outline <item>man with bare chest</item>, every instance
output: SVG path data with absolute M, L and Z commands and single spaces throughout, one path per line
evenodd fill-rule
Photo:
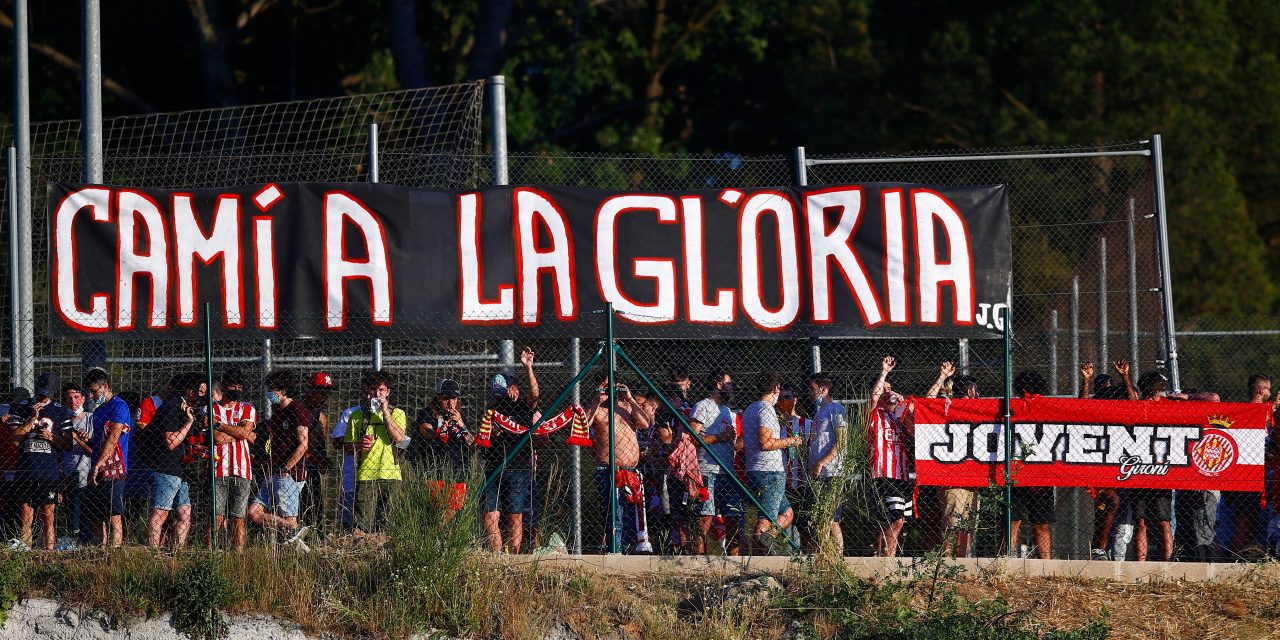
M 608 549 L 609 516 L 608 507 L 612 491 L 617 491 L 614 525 L 614 534 L 618 536 L 620 549 L 634 543 L 633 552 L 646 553 L 652 550 L 643 525 L 644 501 L 641 479 L 637 470 L 641 454 L 636 433 L 649 427 L 647 414 L 624 384 L 615 384 L 615 407 L 613 424 L 609 420 L 608 377 L 602 375 L 596 384 L 594 402 L 588 410 L 593 430 L 593 453 L 597 463 L 595 478 L 604 518 L 605 544 Z M 616 475 L 610 478 L 610 437 L 612 433 Z

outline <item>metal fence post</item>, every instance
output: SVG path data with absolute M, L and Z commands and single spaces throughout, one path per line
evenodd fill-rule
M 572 530 L 571 543 L 571 553 L 579 556 L 582 552 L 582 489 L 581 447 L 570 447 L 571 465 Z M 569 339 L 570 361 L 570 369 L 575 373 L 581 370 L 580 343 L 580 338 L 574 337 Z M 581 406 L 581 387 L 580 382 L 575 382 L 572 388 L 572 403 Z
M 9 182 L 9 188 L 17 192 L 16 203 L 17 233 L 10 238 L 10 250 L 18 253 L 16 281 L 21 294 L 12 300 L 18 320 L 18 349 L 10 355 L 17 361 L 16 369 L 17 375 L 11 384 L 31 388 L 34 381 L 34 308 L 33 304 L 34 278 L 32 251 L 33 242 L 30 129 L 28 42 L 28 0 L 14 0 L 14 140 L 16 163 L 16 182 Z
M 1128 323 L 1129 345 L 1129 358 L 1131 370 L 1131 376 L 1136 380 L 1139 376 L 1139 344 L 1138 323 L 1137 264 L 1135 230 L 1135 198 L 1128 198 L 1128 215 L 1126 223 L 1127 240 L 1128 282 L 1128 300 L 1129 312 Z
M 216 451 L 217 445 L 214 438 L 215 422 L 214 393 L 213 347 L 211 329 L 211 304 L 207 302 L 203 304 L 204 320 L 204 336 L 206 379 L 208 391 L 206 395 L 207 441 L 209 464 L 208 468 L 209 508 L 209 541 L 211 554 L 216 547 L 217 534 L 216 511 Z
M 608 507 L 609 539 L 609 553 L 615 554 L 620 553 L 618 535 L 618 524 L 617 517 L 618 495 L 616 479 L 617 469 L 615 451 L 615 412 L 616 356 L 614 336 L 614 310 L 611 302 L 606 306 L 607 326 L 608 406 L 609 436 L 608 442 L 609 456 L 609 472 L 608 481 L 610 486 Z
M 961 338 L 957 340 L 958 356 L 958 369 L 962 375 L 970 375 L 970 357 L 969 340 L 966 338 Z
M 1167 364 L 1171 386 L 1175 392 L 1181 390 L 1177 350 L 1168 237 L 1168 212 L 1166 202 L 1162 150 L 1162 138 L 1158 133 L 1151 138 L 1152 158 L 1152 167 L 1155 196 L 1156 229 L 1158 237 L 1157 249 L 1159 256 L 1160 283 L 1164 325 L 1165 348 L 1167 353 Z
M 492 153 L 492 186 L 504 186 L 509 183 L 505 97 L 505 77 L 500 75 L 488 77 L 488 105 L 489 109 Z M 510 340 L 502 340 L 499 344 L 499 362 L 503 372 L 510 373 L 514 370 L 515 360 L 514 342 Z
M 369 178 L 371 183 L 379 183 L 378 126 L 375 121 L 368 124 L 367 145 L 367 153 L 369 165 Z M 382 343 L 381 338 L 374 338 L 371 345 L 371 368 L 376 371 L 381 371 L 383 362 Z
M 21 288 L 18 281 L 19 263 L 18 252 L 11 241 L 8 256 L 8 290 L 10 298 L 9 317 L 10 341 L 9 349 L 11 386 L 19 386 L 22 371 L 20 353 L 21 336 L 20 305 Z M 18 239 L 19 233 L 16 177 L 17 171 L 16 149 L 11 145 L 7 151 L 7 176 L 8 182 L 7 231 L 10 239 Z
M 1097 310 L 1098 316 L 1096 324 L 1097 328 L 1097 359 L 1100 366 L 1104 371 L 1109 361 L 1108 344 L 1108 301 L 1107 286 L 1108 282 L 1107 269 L 1107 240 L 1105 236 L 1099 238 L 1098 249 L 1099 271 Z
M 1081 365 L 1080 354 L 1080 328 L 1079 309 L 1080 305 L 1079 276 L 1072 278 L 1072 292 L 1070 304 L 1070 327 L 1071 335 L 1070 344 L 1072 368 L 1069 374 L 1072 380 L 1072 397 L 1078 397 L 1080 390 L 1080 380 L 1077 374 Z
M 104 180 L 102 106 L 100 0 L 82 0 L 82 59 L 83 63 L 82 86 L 83 178 L 87 183 L 102 184 Z M 100 340 L 86 340 L 81 343 L 82 368 L 105 367 L 106 363 L 105 342 Z M 28 354 L 34 363 L 34 346 Z
M 793 149 L 792 163 L 794 182 L 797 186 L 808 186 L 806 153 L 804 146 L 798 146 Z M 820 339 L 816 336 L 809 339 L 810 357 L 810 372 L 814 374 L 818 373 L 822 370 L 821 345 Z
M 1013 456 L 1013 444 L 1011 403 L 1013 392 L 1011 353 L 1012 353 L 1011 329 L 1011 314 L 1007 306 L 1002 310 L 1004 329 L 1003 333 L 1004 365 L 1003 404 L 1004 456 L 1003 474 L 1005 502 L 1004 506 L 1006 547 L 1009 555 L 1014 556 L 1017 551 L 1013 548 L 1012 489 L 1011 460 Z
M 267 376 L 271 373 L 274 367 L 273 345 L 271 339 L 264 339 L 261 341 L 260 360 L 260 382 L 263 393 L 262 418 L 264 420 L 271 418 L 273 406 L 268 397 L 270 390 L 267 389 L 266 380 Z
M 1059 364 L 1058 360 L 1059 336 L 1059 319 L 1057 309 L 1052 309 L 1050 315 L 1049 354 L 1050 382 L 1050 395 L 1057 395 L 1059 387 Z

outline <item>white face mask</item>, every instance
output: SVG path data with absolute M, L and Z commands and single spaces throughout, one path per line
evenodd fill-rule
M 82 405 L 81 407 L 77 407 L 72 410 L 73 415 L 78 415 L 82 414 L 84 410 Z

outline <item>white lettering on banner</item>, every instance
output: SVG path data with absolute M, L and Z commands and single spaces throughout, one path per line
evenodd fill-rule
M 262 329 L 275 329 L 278 323 L 277 314 L 273 227 L 271 218 L 266 216 L 253 217 L 253 229 L 255 249 L 255 264 L 257 275 L 258 327 Z
M 392 324 L 392 285 L 387 243 L 379 218 L 355 198 L 343 192 L 333 191 L 324 195 L 324 263 L 326 295 L 326 327 L 331 330 L 344 328 L 346 316 L 345 282 L 349 279 L 367 280 L 370 291 L 370 320 L 373 325 L 388 326 Z M 366 251 L 367 259 L 360 261 L 348 259 L 345 254 L 347 221 L 353 222 Z
M 968 326 L 974 322 L 974 291 L 972 279 L 973 268 L 968 235 L 963 218 L 953 205 L 938 193 L 925 189 L 914 189 L 912 195 L 915 218 L 915 235 L 917 243 L 919 308 L 921 322 L 925 324 L 938 324 L 941 313 L 941 286 L 949 283 L 954 293 L 954 323 Z M 947 250 L 945 261 L 940 260 L 937 251 L 936 223 L 941 223 L 945 237 L 943 245 Z
M 1029 464 L 1061 463 L 1091 465 L 1118 465 L 1127 459 L 1130 465 L 1164 465 L 1179 467 L 1190 465 L 1189 449 L 1202 438 L 1204 427 L 1190 425 L 1123 425 L 1032 423 L 1015 423 L 1014 458 Z M 999 424 L 946 423 L 916 425 L 915 448 L 917 459 L 948 463 L 969 461 L 1000 462 L 1004 460 L 1003 427 Z M 1241 451 L 1240 464 L 1261 464 L 1261 454 Z M 1261 433 L 1261 430 L 1236 430 L 1237 433 Z M 1139 471 L 1132 475 L 1145 475 Z
M 1119 459 L 1119 472 L 1116 479 L 1121 481 L 1125 481 L 1135 475 L 1152 475 L 1163 476 L 1168 475 L 1170 466 L 1169 464 L 1144 464 L 1140 456 L 1126 456 Z
M 681 197 L 681 207 L 683 222 L 683 240 L 685 268 L 687 312 L 689 321 L 695 323 L 720 324 L 731 324 L 734 318 L 735 294 L 734 289 L 716 289 L 715 294 L 715 302 L 710 304 L 706 303 L 704 258 L 703 215 L 701 197 Z M 741 197 L 741 193 L 737 193 L 734 202 Z
M 885 256 L 885 271 L 890 323 L 904 324 L 909 322 L 907 295 L 905 220 L 903 209 L 903 190 L 895 189 L 882 192 L 882 209 L 884 218 Z
M 780 192 L 758 192 L 747 199 L 743 206 L 739 226 L 739 237 L 741 256 L 741 285 L 743 309 L 754 324 L 763 329 L 770 330 L 782 329 L 794 323 L 800 311 L 800 268 L 796 231 L 795 208 L 790 198 Z M 759 256 L 759 220 L 768 213 L 776 218 L 778 230 L 777 254 L 779 266 L 781 302 L 777 309 L 769 309 L 764 302 L 762 277 Z
M 477 193 L 467 193 L 459 196 L 458 207 L 458 238 L 460 278 L 460 321 L 464 324 L 484 324 L 505 323 L 514 320 L 514 287 L 508 283 L 498 286 L 498 300 L 484 300 L 483 260 L 479 241 L 481 195 Z
M 132 329 L 134 322 L 134 284 L 138 275 L 149 278 L 151 303 L 148 323 L 151 328 L 164 329 L 167 325 L 169 278 L 168 249 L 164 220 L 158 205 L 144 193 L 123 189 L 117 192 L 118 238 L 117 318 L 116 323 L 118 329 Z M 148 250 L 145 254 L 138 253 L 138 230 L 145 230 Z
M 656 301 L 650 305 L 633 300 L 623 292 L 618 281 L 616 259 L 617 234 L 616 227 L 618 218 L 622 213 L 636 211 L 653 211 L 660 225 L 678 223 L 675 200 L 667 196 L 653 195 L 623 195 L 606 199 L 597 210 L 595 227 L 597 276 L 601 294 L 605 301 L 613 303 L 615 309 L 621 316 L 638 323 L 666 323 L 675 321 L 677 312 L 676 295 L 676 268 L 673 260 L 653 258 L 636 258 L 633 262 L 632 271 L 636 278 L 654 280 L 656 288 Z M 701 264 L 699 263 L 699 278 L 701 278 Z
M 108 311 L 110 296 L 104 293 L 93 293 L 90 297 L 90 306 L 87 311 L 80 308 L 76 300 L 75 272 L 76 256 L 73 226 L 76 216 L 87 207 L 94 222 L 109 222 L 111 189 L 103 187 L 88 187 L 71 193 L 60 203 L 55 213 L 55 236 L 54 293 L 56 300 L 55 307 L 65 323 L 81 332 L 103 332 L 110 328 L 110 317 Z
M 204 233 L 196 216 L 192 196 L 185 194 L 172 194 L 172 204 L 177 274 L 178 323 L 187 327 L 195 323 L 195 310 L 198 293 L 195 265 L 196 260 L 207 266 L 217 259 L 222 259 L 222 286 L 225 327 L 238 328 L 244 326 L 240 235 L 240 198 L 234 195 L 222 195 L 217 198 L 212 226 L 208 234 Z
M 833 259 L 853 294 L 868 327 L 882 323 L 882 316 L 876 294 L 869 281 L 865 268 L 852 248 L 851 243 L 864 209 L 863 188 L 854 187 L 805 194 L 805 213 L 809 240 L 812 300 L 812 315 L 814 323 L 830 323 L 833 318 L 829 264 Z M 891 237 L 891 203 L 886 193 L 885 218 L 887 266 L 892 267 L 892 252 L 888 245 L 903 238 L 899 232 Z M 839 209 L 839 217 L 834 227 L 828 231 L 825 216 L 829 209 Z M 887 273 L 891 300 L 894 294 L 894 278 L 905 274 L 901 267 L 897 273 Z M 901 313 L 905 314 L 905 279 L 901 293 Z M 897 212 L 901 232 L 901 194 L 898 191 Z M 899 245 L 897 259 L 902 262 L 902 247 Z
M 520 322 L 524 325 L 537 325 L 540 320 L 539 274 L 545 270 L 551 271 L 557 305 L 557 317 L 563 321 L 574 321 L 577 316 L 576 289 L 573 248 L 566 218 L 553 201 L 538 191 L 526 188 L 517 188 L 513 194 L 518 272 L 518 287 L 520 291 Z M 538 247 L 539 228 L 550 237 L 550 245 L 542 249 Z

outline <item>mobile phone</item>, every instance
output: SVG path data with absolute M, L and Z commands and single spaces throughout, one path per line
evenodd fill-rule
M 370 399 L 370 403 L 371 409 L 375 412 L 380 412 L 382 409 L 382 398 L 375 397 Z

